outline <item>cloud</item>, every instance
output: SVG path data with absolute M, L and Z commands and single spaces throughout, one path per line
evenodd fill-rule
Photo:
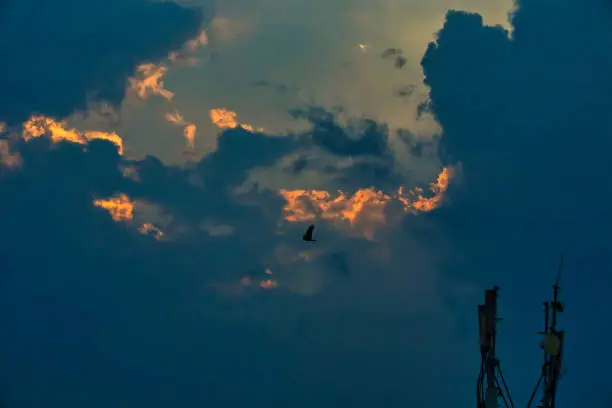
M 522 327 L 539 325 L 540 316 L 527 313 L 522 304 L 537 306 L 554 276 L 555 261 L 563 250 L 569 260 L 567 275 L 581 275 L 567 278 L 566 291 L 576 301 L 563 322 L 579 332 L 572 319 L 588 315 L 592 319 L 606 318 L 595 300 L 610 290 L 610 281 L 593 271 L 609 263 L 609 227 L 611 220 L 609 206 L 612 195 L 607 167 L 612 149 L 612 98 L 611 9 L 609 4 L 595 0 L 583 2 L 564 1 L 552 6 L 536 0 L 522 0 L 512 17 L 512 35 L 500 27 L 485 26 L 480 15 L 455 11 L 448 12 L 442 29 L 421 60 L 426 82 L 430 89 L 430 108 L 442 128 L 441 149 L 446 161 L 462 161 L 465 182 L 452 193 L 453 204 L 437 214 L 461 254 L 449 272 L 486 285 L 498 284 L 509 293 L 522 293 L 521 305 L 513 304 L 514 313 L 525 313 L 526 318 L 506 327 L 513 344 L 520 344 Z M 584 391 L 602 386 L 578 377 L 566 380 L 560 396 L 568 405 L 585 404 L 602 406 L 598 396 Z M 586 362 L 597 358 L 579 338 L 582 332 L 570 341 L 573 350 L 567 361 L 576 371 L 587 370 Z M 523 364 L 516 361 L 506 378 L 524 378 Z M 598 341 L 612 338 L 612 333 L 598 332 Z M 518 382 L 526 390 L 533 385 Z M 521 390 L 518 398 L 529 398 Z
M 0 120 L 12 125 L 23 122 L 34 114 L 63 118 L 79 110 L 86 110 L 90 101 L 104 101 L 116 106 L 121 102 L 125 94 L 128 77 L 132 75 L 139 64 L 163 58 L 171 51 L 179 48 L 187 40 L 196 36 L 202 24 L 211 18 L 211 11 L 194 8 L 184 8 L 172 2 L 150 2 L 146 0 L 106 1 L 100 0 L 88 1 L 86 6 L 78 0 L 61 0 L 51 3 L 39 0 L 9 3 L 1 29 L 0 53 L 8 63 L 0 66 L 0 87 L 3 91 L 3 102 Z
M 130 48 L 129 67 L 120 60 L 116 76 L 109 65 L 94 80 L 82 80 L 76 65 L 64 73 L 80 91 L 57 93 L 67 98 L 49 100 L 43 109 L 15 90 L 8 94 L 27 101 L 8 113 L 7 122 L 26 124 L 26 132 L 10 133 L 0 148 L 0 307 L 11 312 L 0 316 L 0 323 L 9 334 L 0 338 L 0 384 L 10 405 L 37 406 L 43 403 L 66 406 L 321 406 L 323 403 L 375 405 L 386 394 L 391 406 L 456 403 L 456 396 L 438 396 L 441 367 L 447 368 L 450 356 L 462 368 L 464 340 L 454 338 L 454 315 L 449 312 L 445 301 L 457 293 L 439 282 L 438 265 L 445 257 L 436 217 L 453 187 L 453 162 L 440 167 L 436 157 L 419 176 L 405 171 L 393 147 L 394 133 L 377 120 L 361 118 L 340 124 L 336 114 L 312 106 L 300 111 L 309 124 L 307 130 L 287 135 L 242 124 L 230 109 L 208 111 L 210 118 L 220 129 L 216 149 L 201 159 L 173 167 L 152 156 L 136 161 L 123 151 L 123 139 L 95 136 L 83 126 L 64 123 L 65 117 L 86 106 L 87 99 L 70 97 L 98 90 L 92 99 L 120 103 L 127 85 L 142 91 L 143 99 L 182 93 L 168 79 L 168 90 L 164 81 L 167 67 L 176 62 L 191 62 L 190 44 L 202 45 L 205 40 L 175 14 L 196 15 L 172 5 L 146 4 L 183 29 L 176 33 L 175 43 L 163 27 L 151 31 L 157 37 L 146 54 Z M 180 111 L 172 104 L 157 114 L 183 128 L 188 143 L 194 140 L 189 125 L 207 132 L 196 112 L 180 104 Z M 255 25 L 241 19 L 219 17 L 211 31 L 211 41 L 232 42 Z M 306 223 L 288 220 L 295 209 L 315 210 L 319 246 L 305 247 L 300 238 Z M 307 157 L 306 167 L 293 172 L 278 172 L 277 186 L 252 176 L 257 172 L 284 169 L 290 158 Z M 312 185 L 302 185 L 284 175 L 312 177 Z M 286 198 L 302 191 L 299 206 Z M 406 382 L 419 382 L 423 386 L 407 391 Z M 118 9 L 94 3 L 97 12 Z M 467 369 L 458 368 L 457 375 L 467 377 Z M 128 16 L 131 8 L 145 3 L 127 3 Z M 197 40 L 180 48 L 186 38 Z M 234 106 L 221 101 L 210 106 Z M 318 194 L 326 199 L 307 200 Z
M 119 154 L 123 154 L 123 140 L 114 132 L 90 131 L 80 131 L 76 129 L 67 128 L 65 122 L 60 122 L 48 117 L 42 116 L 33 116 L 23 124 L 22 137 L 26 141 L 32 138 L 40 137 L 48 133 L 52 141 L 57 142 L 64 140 L 75 143 L 84 144 L 91 140 L 98 139 L 107 140 L 113 143 L 117 147 Z
M 185 151 L 193 151 L 195 147 L 195 138 L 197 129 L 196 125 L 192 123 L 186 122 L 182 115 L 176 110 L 172 113 L 167 113 L 165 116 L 166 120 L 171 123 L 178 126 L 183 126 L 183 133 L 186 143 Z
M 237 119 L 238 117 L 236 113 L 228 109 L 222 108 L 217 108 L 209 110 L 209 115 L 212 122 L 218 127 L 222 129 L 229 129 L 236 128 L 240 127 L 246 130 L 252 132 L 256 130 L 250 125 L 239 123 Z M 263 129 L 257 129 L 257 131 L 263 131 Z
M 282 379 L 294 371 L 272 356 L 285 343 L 285 357 L 297 364 L 300 353 L 319 353 L 326 361 L 308 363 L 308 373 L 330 370 L 329 375 L 344 378 L 352 371 L 373 380 L 371 368 L 382 367 L 383 356 L 371 351 L 368 365 L 332 368 L 327 364 L 338 351 L 336 346 L 385 316 L 391 325 L 397 318 L 384 314 L 399 307 L 418 310 L 447 319 L 431 281 L 420 282 L 420 295 L 405 301 L 393 281 L 401 276 L 397 262 L 393 225 L 373 242 L 321 220 L 317 228 L 324 246 L 305 248 L 299 238 L 305 225 L 283 221 L 286 201 L 278 191 L 244 186 L 254 167 L 275 167 L 282 158 L 308 147 L 304 135 L 273 136 L 236 127 L 220 132 L 217 150 L 195 163 L 170 167 L 153 157 L 135 161 L 120 155 L 118 147 L 109 140 L 62 138 L 56 141 L 49 128 L 38 137 L 10 139 L 10 148 L 24 160 L 22 166 L 0 174 L 0 196 L 11 198 L 0 201 L 3 257 L 1 307 L 14 311 L 1 319 L 9 335 L 2 338 L 3 367 L 0 376 L 8 387 L 7 400 L 33 405 L 42 400 L 93 406 L 97 403 L 151 403 L 167 399 L 244 405 L 255 397 L 275 405 L 286 399 L 297 403 L 311 377 L 291 382 Z M 384 350 L 390 341 L 380 336 L 361 336 L 355 346 L 362 350 Z M 332 326 L 327 315 L 360 315 L 355 306 L 372 315 Z M 415 270 L 401 280 L 420 279 L 421 270 L 432 270 L 426 259 L 411 262 Z M 270 381 L 297 397 L 255 392 Z M 357 398 L 321 384 L 321 396 L 329 394 L 340 402 Z M 393 381 L 361 392 L 361 399 L 374 401 L 381 387 L 401 387 Z M 228 394 L 219 388 L 231 384 L 250 393 Z M 372 261 L 391 272 L 383 277 L 372 273 Z M 438 329 L 425 330 L 422 335 L 435 340 Z M 258 335 L 257 322 L 265 322 L 267 333 Z M 348 389 L 355 380 L 342 379 L 339 387 Z M 269 379 L 254 375 L 265 367 Z M 157 391 L 150 391 L 153 384 L 167 384 Z M 381 301 L 376 294 L 395 292 Z M 425 340 L 418 337 L 407 342 L 416 345 Z M 249 367 L 235 371 L 246 360 Z M 317 330 L 328 334 L 313 336 Z M 44 335 L 45 342 L 34 341 Z
M 343 156 L 358 156 L 363 155 L 380 156 L 389 153 L 388 148 L 388 128 L 384 125 L 380 125 L 372 120 L 363 119 L 351 124 L 352 126 L 345 128 L 336 122 L 334 115 L 330 112 L 318 107 L 310 107 L 306 109 L 294 109 L 290 111 L 294 118 L 299 118 L 308 120 L 314 127 L 313 131 L 309 135 L 312 143 L 325 149 L 334 155 Z M 358 133 L 357 137 L 351 137 L 348 132 Z
M 512 40 L 501 27 L 485 27 L 478 15 L 456 12 L 450 12 L 438 40 L 430 45 L 422 61 L 427 83 L 431 88 L 431 109 L 443 128 L 441 143 L 447 160 L 461 160 L 470 192 L 462 196 L 463 202 L 481 209 L 486 216 L 485 204 L 493 202 L 508 216 L 549 224 L 571 222 L 574 215 L 584 210 L 585 203 L 583 195 L 569 192 L 575 187 L 589 192 L 590 209 L 603 217 L 607 212 L 594 203 L 606 202 L 610 192 L 606 185 L 607 176 L 603 166 L 606 160 L 612 124 L 605 113 L 612 107 L 612 100 L 606 91 L 609 81 L 606 74 L 612 67 L 612 58 L 605 52 L 608 36 L 596 35 L 609 30 L 606 16 L 596 17 L 597 4 L 589 2 L 584 8 L 562 7 L 549 15 L 555 22 L 548 31 L 536 34 L 533 30 L 540 16 L 538 7 L 529 3 L 520 7 L 513 20 L 514 28 Z M 564 22 L 585 22 L 590 21 L 588 32 L 600 39 L 585 51 L 579 44 L 584 33 L 575 30 L 563 31 L 558 27 Z M 585 142 L 579 142 L 579 135 L 586 135 Z

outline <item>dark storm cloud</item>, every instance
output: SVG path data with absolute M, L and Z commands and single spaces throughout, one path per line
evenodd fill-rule
M 565 1 L 550 4 L 537 0 L 523 0 L 512 19 L 514 29 L 511 40 L 504 28 L 484 26 L 480 15 L 451 11 L 436 41 L 430 44 L 422 62 L 426 84 L 430 86 L 430 100 L 427 105 L 442 126 L 441 150 L 446 161 L 462 161 L 466 183 L 455 194 L 452 207 L 438 213 L 461 252 L 465 263 L 455 263 L 451 271 L 487 285 L 500 284 L 510 296 L 522 296 L 521 304 L 514 304 L 515 312 L 531 317 L 515 324 L 539 324 L 533 311 L 545 293 L 534 294 L 530 288 L 546 288 L 554 276 L 555 263 L 561 251 L 567 252 L 569 274 L 582 276 L 569 279 L 581 285 L 572 289 L 574 299 L 584 298 L 566 318 L 575 329 L 585 326 L 571 321 L 578 314 L 593 320 L 606 318 L 596 300 L 612 287 L 612 281 L 595 271 L 609 261 L 612 190 L 609 175 L 612 143 L 612 9 L 601 0 Z M 561 396 L 568 406 L 604 404 L 591 390 L 604 387 L 604 382 L 586 383 L 578 375 L 567 379 Z M 576 373 L 590 370 L 586 362 L 599 358 L 574 337 L 572 341 L 572 364 Z M 515 367 L 509 378 L 523 378 L 524 368 Z M 599 341 L 612 338 L 612 333 L 599 331 Z M 507 330 L 516 333 L 525 328 L 509 325 Z
M 336 158 L 350 159 L 350 163 L 334 159 L 331 163 L 323 158 L 310 158 L 302 155 L 296 159 L 286 171 L 298 174 L 305 170 L 317 170 L 333 176 L 333 184 L 337 186 L 346 192 L 353 192 L 365 187 L 374 187 L 388 191 L 395 190 L 406 181 L 397 168 L 395 160 L 390 149 L 389 140 L 389 130 L 387 126 L 368 118 L 349 118 L 347 126 L 342 126 L 337 120 L 336 115 L 342 112 L 341 108 L 336 108 L 333 113 L 320 107 L 313 106 L 305 109 L 294 109 L 289 112 L 296 118 L 308 120 L 311 126 L 310 130 L 297 136 L 296 143 L 303 147 L 319 147 Z
M 608 113 L 612 107 L 612 80 L 608 73 L 612 71 L 612 56 L 608 51 L 612 36 L 611 16 L 594 0 L 583 7 L 560 7 L 548 14 L 552 22 L 547 30 L 539 30 L 542 10 L 536 2 L 521 6 L 513 20 L 514 28 L 513 40 L 508 39 L 507 33 L 500 27 L 484 27 L 480 16 L 451 11 L 437 42 L 430 45 L 422 63 L 427 83 L 430 87 L 431 109 L 443 128 L 441 147 L 447 161 L 461 161 L 470 187 L 463 200 L 482 207 L 494 202 L 511 216 L 527 219 L 546 214 L 541 223 L 570 222 L 588 206 L 590 215 L 609 216 L 609 211 L 599 204 L 609 201 L 610 192 L 606 167 L 612 145 L 612 122 Z M 587 200 L 582 194 L 572 193 L 576 189 L 589 192 Z M 588 48 L 581 46 L 590 37 Z
M 294 118 L 305 119 L 314 127 L 308 136 L 312 143 L 338 156 L 360 156 L 364 155 L 381 156 L 389 154 L 388 137 L 388 128 L 384 125 L 369 119 L 363 119 L 345 128 L 336 121 L 334 114 L 318 107 L 310 107 L 306 109 L 294 109 L 290 111 Z M 356 138 L 348 132 L 357 133 Z
M 210 185 L 215 183 L 220 174 L 223 174 L 222 180 L 225 187 L 237 186 L 246 180 L 249 171 L 257 166 L 270 166 L 279 160 L 282 156 L 295 150 L 298 146 L 297 141 L 291 137 L 281 137 L 273 138 L 261 133 L 251 133 L 239 127 L 225 132 L 219 139 L 217 150 L 209 155 L 206 160 L 201 163 L 202 170 L 211 176 L 205 181 Z
M 269 166 L 299 146 L 298 139 L 273 137 L 237 129 L 221 133 L 217 151 L 191 167 L 167 167 L 152 156 L 142 161 L 124 162 L 113 144 L 96 140 L 84 146 L 67 143 L 51 145 L 45 137 L 14 146 L 23 157 L 23 167 L 0 173 L 0 246 L 3 252 L 0 292 L 0 320 L 4 334 L 0 339 L 0 387 L 9 406 L 152 406 L 182 405 L 243 406 L 255 404 L 305 406 L 332 400 L 338 404 L 375 403 L 382 391 L 395 393 L 391 400 L 413 401 L 427 400 L 428 391 L 401 394 L 406 376 L 422 377 L 422 370 L 408 368 L 407 358 L 387 350 L 403 350 L 412 330 L 392 317 L 343 312 L 347 320 L 336 322 L 337 292 L 355 282 L 352 269 L 338 232 L 321 224 L 322 239 L 329 251 L 311 265 L 296 260 L 277 267 L 287 275 L 289 290 L 307 294 L 327 288 L 312 301 L 295 302 L 287 291 L 244 293 L 239 303 L 228 300 L 221 288 L 234 286 L 241 276 L 261 277 L 279 242 L 289 247 L 289 254 L 304 250 L 299 241 L 301 226 L 290 227 L 283 237 L 275 234 L 283 203 L 276 194 L 253 191 L 236 198 L 230 190 L 243 182 L 248 171 L 257 166 Z M 120 193 L 161 206 L 175 217 L 168 230 L 179 232 L 172 242 L 159 242 L 134 230 L 135 226 L 113 221 L 105 210 L 92 206 L 92 199 Z M 235 234 L 215 238 L 198 228 L 201 222 L 207 220 L 231 222 Z M 381 334 L 364 334 L 365 328 L 383 324 L 397 328 L 397 341 Z M 127 164 L 136 167 L 139 181 L 123 177 L 120 167 Z M 405 374 L 381 381 L 377 372 L 391 369 Z M 365 250 L 368 246 L 362 238 L 347 242 Z M 300 316 L 308 316 L 307 326 L 298 322 Z M 355 384 L 367 384 L 355 393 Z
M 106 142 L 92 142 L 86 147 L 67 143 L 50 148 L 46 139 L 38 139 L 19 146 L 25 164 L 20 170 L 4 173 L 0 183 L 0 202 L 3 260 L 1 296 L 2 309 L 12 311 L 1 315 L 5 335 L 2 339 L 2 382 L 9 385 L 6 400 L 24 407 L 41 404 L 103 406 L 112 401 L 119 406 L 127 406 L 142 401 L 149 405 L 170 392 L 174 401 L 222 403 L 227 397 L 209 385 L 215 371 L 227 380 L 224 373 L 237 367 L 222 368 L 225 362 L 240 361 L 229 357 L 213 358 L 211 351 L 223 347 L 223 353 L 240 353 L 243 344 L 215 338 L 219 323 L 209 318 L 201 328 L 193 323 L 199 320 L 193 307 L 201 296 L 209 296 L 207 307 L 215 306 L 205 285 L 218 277 L 236 281 L 249 265 L 239 259 L 258 250 L 269 252 L 274 243 L 270 227 L 258 231 L 259 246 L 247 239 L 246 247 L 233 237 L 213 240 L 202 232 L 193 231 L 176 242 L 163 245 L 111 219 L 106 212 L 91 205 L 93 197 L 122 192 L 181 210 L 180 199 L 200 212 L 185 217 L 197 222 L 197 216 L 222 215 L 222 211 L 232 212 L 234 224 L 242 222 L 236 202 L 230 209 L 206 205 L 208 201 L 229 202 L 216 188 L 212 192 L 188 185 L 181 170 L 165 167 L 151 158 L 140 164 L 141 184 L 123 178 L 118 166 L 120 159 L 114 146 Z M 248 333 L 250 341 L 261 344 L 248 327 L 242 329 L 225 322 L 236 330 Z M 247 225 L 257 229 L 259 216 L 252 213 Z M 218 172 L 218 178 L 228 174 L 229 185 L 236 179 L 233 173 Z M 167 375 L 182 377 L 181 383 L 168 382 Z M 155 384 L 162 387 L 157 393 L 146 389 Z M 262 366 L 253 355 L 248 363 Z M 224 336 L 231 335 L 233 329 L 224 328 Z M 235 159 L 229 147 L 222 150 Z M 187 377 L 197 382 L 192 386 Z
M 64 117 L 78 110 L 86 109 L 88 100 L 102 100 L 114 105 L 120 104 L 124 96 L 128 76 L 132 75 L 136 66 L 142 62 L 155 61 L 165 57 L 170 50 L 178 48 L 188 39 L 194 37 L 205 20 L 211 18 L 211 10 L 184 8 L 172 2 L 151 2 L 147 0 L 61 0 L 50 2 L 42 0 L 12 2 L 7 6 L 0 29 L 0 53 L 4 61 L 0 66 L 0 88 L 2 92 L 0 107 L 0 120 L 13 124 L 21 122 L 34 113 L 38 113 L 55 117 Z

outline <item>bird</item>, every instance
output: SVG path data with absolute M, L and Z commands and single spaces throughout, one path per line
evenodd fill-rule
M 315 242 L 317 241 L 313 239 L 313 232 L 315 227 L 314 225 L 310 225 L 307 230 L 303 236 L 303 240 L 309 242 Z

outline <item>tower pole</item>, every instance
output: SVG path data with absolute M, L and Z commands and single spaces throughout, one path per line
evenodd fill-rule
M 541 384 L 542 384 L 542 398 L 536 408 L 555 408 L 557 387 L 561 376 L 562 360 L 565 331 L 557 330 L 557 323 L 558 313 L 562 313 L 564 309 L 563 303 L 559 299 L 560 286 L 559 285 L 560 277 L 563 267 L 564 257 L 561 256 L 556 282 L 553 286 L 553 300 L 544 302 L 545 314 L 544 331 L 539 333 L 544 336 L 541 345 L 543 352 L 543 363 L 541 371 L 541 375 L 535 387 L 527 406 L 529 408 L 531 405 Z
M 480 336 L 481 368 L 477 383 L 477 408 L 499 408 L 500 397 L 505 406 L 510 408 L 515 407 L 502 373 L 499 359 L 497 358 L 496 349 L 497 323 L 502 320 L 497 316 L 497 301 L 499 288 L 495 287 L 485 292 L 485 303 L 478 306 L 478 316 Z

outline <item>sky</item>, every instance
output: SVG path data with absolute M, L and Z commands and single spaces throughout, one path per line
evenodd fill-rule
M 612 5 L 602 0 L 436 1 L 289 0 L 225 1 L 75 0 L 0 2 L 0 155 L 0 328 L 0 404 L 9 407 L 131 407 L 135 406 L 298 407 L 374 406 L 434 408 L 475 406 L 476 379 L 480 363 L 476 309 L 486 289 L 500 285 L 498 354 L 515 403 L 525 405 L 541 370 L 542 301 L 551 296 L 560 255 L 565 255 L 561 294 L 567 305 L 559 325 L 568 330 L 558 407 L 612 408 L 612 393 L 606 389 L 606 366 L 612 359 L 599 349 L 612 340 L 608 292 L 612 290 L 608 160 L 612 145 Z M 301 236 L 311 222 L 318 242 L 303 242 Z

